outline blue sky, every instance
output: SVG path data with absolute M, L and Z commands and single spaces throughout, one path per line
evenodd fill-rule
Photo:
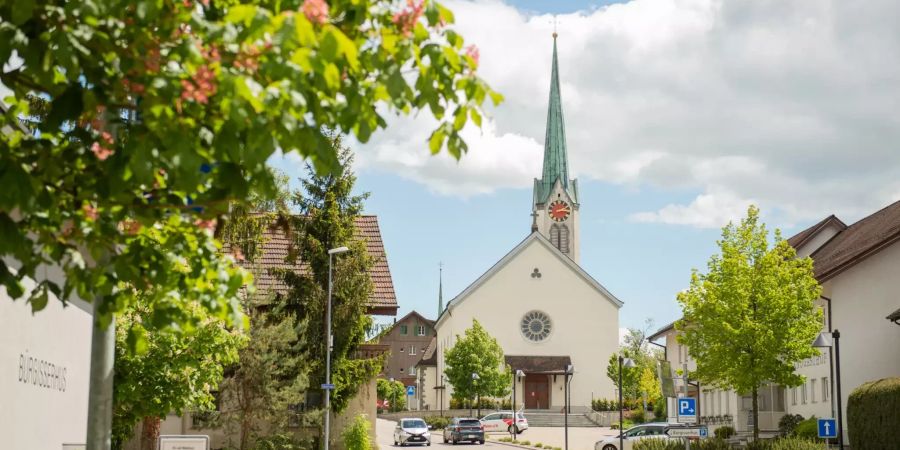
M 770 228 L 779 227 L 786 237 L 834 212 L 848 224 L 900 198 L 900 155 L 890 143 L 900 142 L 900 129 L 892 118 L 900 101 L 900 36 L 890 18 L 900 16 L 900 1 L 872 0 L 864 12 L 839 1 L 725 2 L 714 0 L 547 1 L 445 0 L 456 16 L 458 31 L 482 53 L 479 74 L 506 97 L 505 103 L 491 110 L 483 130 L 463 130 L 471 151 L 458 163 L 445 155 L 429 156 L 426 141 L 435 123 L 425 112 L 412 119 L 388 116 L 389 127 L 365 144 L 356 144 L 358 188 L 372 193 L 365 210 L 378 215 L 402 315 L 414 309 L 431 318 L 437 313 L 438 263 L 443 261 L 445 304 L 527 236 L 530 229 L 531 183 L 540 171 L 549 84 L 552 22 L 558 18 L 560 74 L 571 170 L 581 186 L 581 265 L 626 304 L 620 311 L 620 326 L 640 327 L 649 317 L 657 328 L 680 316 L 675 295 L 687 286 L 692 268 L 704 269 L 724 223 L 742 216 L 748 204 L 758 204 Z M 288 158 L 275 164 L 294 176 L 301 174 L 299 161 Z

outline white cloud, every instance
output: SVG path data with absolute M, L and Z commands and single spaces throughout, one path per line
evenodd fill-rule
M 782 223 L 812 220 L 832 211 L 852 219 L 897 199 L 900 187 L 900 117 L 896 112 L 900 99 L 900 34 L 894 22 L 900 15 L 900 2 L 889 0 L 807 2 L 803 0 L 732 2 L 717 0 L 634 0 L 590 11 L 560 15 L 559 59 L 570 160 L 575 175 L 615 183 L 699 192 L 696 198 L 684 204 L 663 204 L 656 210 L 635 214 L 631 219 L 715 228 L 742 214 L 751 200 L 779 217 Z M 450 0 L 445 3 L 455 12 L 460 32 L 481 49 L 481 75 L 507 97 L 483 132 L 465 131 L 471 150 L 459 163 L 446 156 L 430 157 L 426 140 L 434 124 L 428 114 L 389 120 L 391 126 L 357 151 L 361 170 L 387 170 L 417 181 L 442 194 L 469 196 L 509 187 L 526 187 L 539 174 L 549 88 L 552 20 L 550 15 L 527 15 L 499 1 L 474 2 Z

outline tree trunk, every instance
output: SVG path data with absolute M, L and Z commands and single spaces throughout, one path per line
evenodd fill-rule
M 754 441 L 759 439 L 759 430 L 758 419 L 759 415 L 758 394 L 758 387 L 754 386 L 752 393 L 752 403 L 753 425 L 753 433 Z
M 156 450 L 156 444 L 159 436 L 161 421 L 160 417 L 144 417 L 142 421 L 142 429 L 140 446 L 141 450 Z

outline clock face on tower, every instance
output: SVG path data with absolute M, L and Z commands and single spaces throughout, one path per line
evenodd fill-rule
M 557 222 L 560 222 L 565 220 L 570 216 L 571 212 L 571 208 L 565 201 L 559 200 L 555 200 L 550 204 L 548 209 L 548 213 L 551 219 Z

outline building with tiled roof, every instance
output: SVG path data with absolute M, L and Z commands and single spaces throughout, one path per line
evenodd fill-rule
M 370 275 L 373 285 L 373 290 L 369 299 L 369 314 L 396 316 L 398 306 L 386 253 L 376 215 L 360 215 L 355 220 L 355 239 L 366 241 L 367 252 L 374 260 Z M 258 291 L 285 294 L 289 289 L 278 272 L 285 270 L 292 270 L 299 274 L 305 273 L 308 265 L 299 259 L 292 261 L 289 257 L 292 242 L 281 227 L 273 226 L 266 229 L 263 234 L 263 242 L 253 263 L 253 268 L 255 275 L 254 285 Z
M 821 298 L 815 304 L 824 311 L 823 333 L 840 330 L 840 367 L 836 365 L 829 348 L 821 348 L 822 354 L 797 364 L 797 373 L 806 377 L 806 382 L 801 386 L 790 388 L 771 386 L 764 388 L 766 397 L 761 403 L 769 407 L 760 414 L 760 426 L 776 430 L 779 418 L 785 414 L 799 414 L 804 416 L 837 417 L 835 378 L 839 369 L 842 388 L 840 395 L 842 415 L 846 431 L 846 409 L 848 398 L 854 389 L 866 382 L 900 375 L 900 330 L 894 324 L 900 322 L 900 205 L 898 201 L 850 225 L 831 215 L 787 239 L 801 257 L 809 256 L 813 260 L 814 274 L 822 288 Z M 729 416 L 733 422 L 721 423 L 735 426 L 740 431 L 747 428 L 746 398 L 729 391 L 713 390 L 700 393 L 700 415 L 706 417 Z M 689 371 L 693 364 L 686 348 L 676 341 L 677 330 L 670 323 L 650 336 L 650 341 L 665 339 L 666 358 L 676 369 L 687 363 Z

